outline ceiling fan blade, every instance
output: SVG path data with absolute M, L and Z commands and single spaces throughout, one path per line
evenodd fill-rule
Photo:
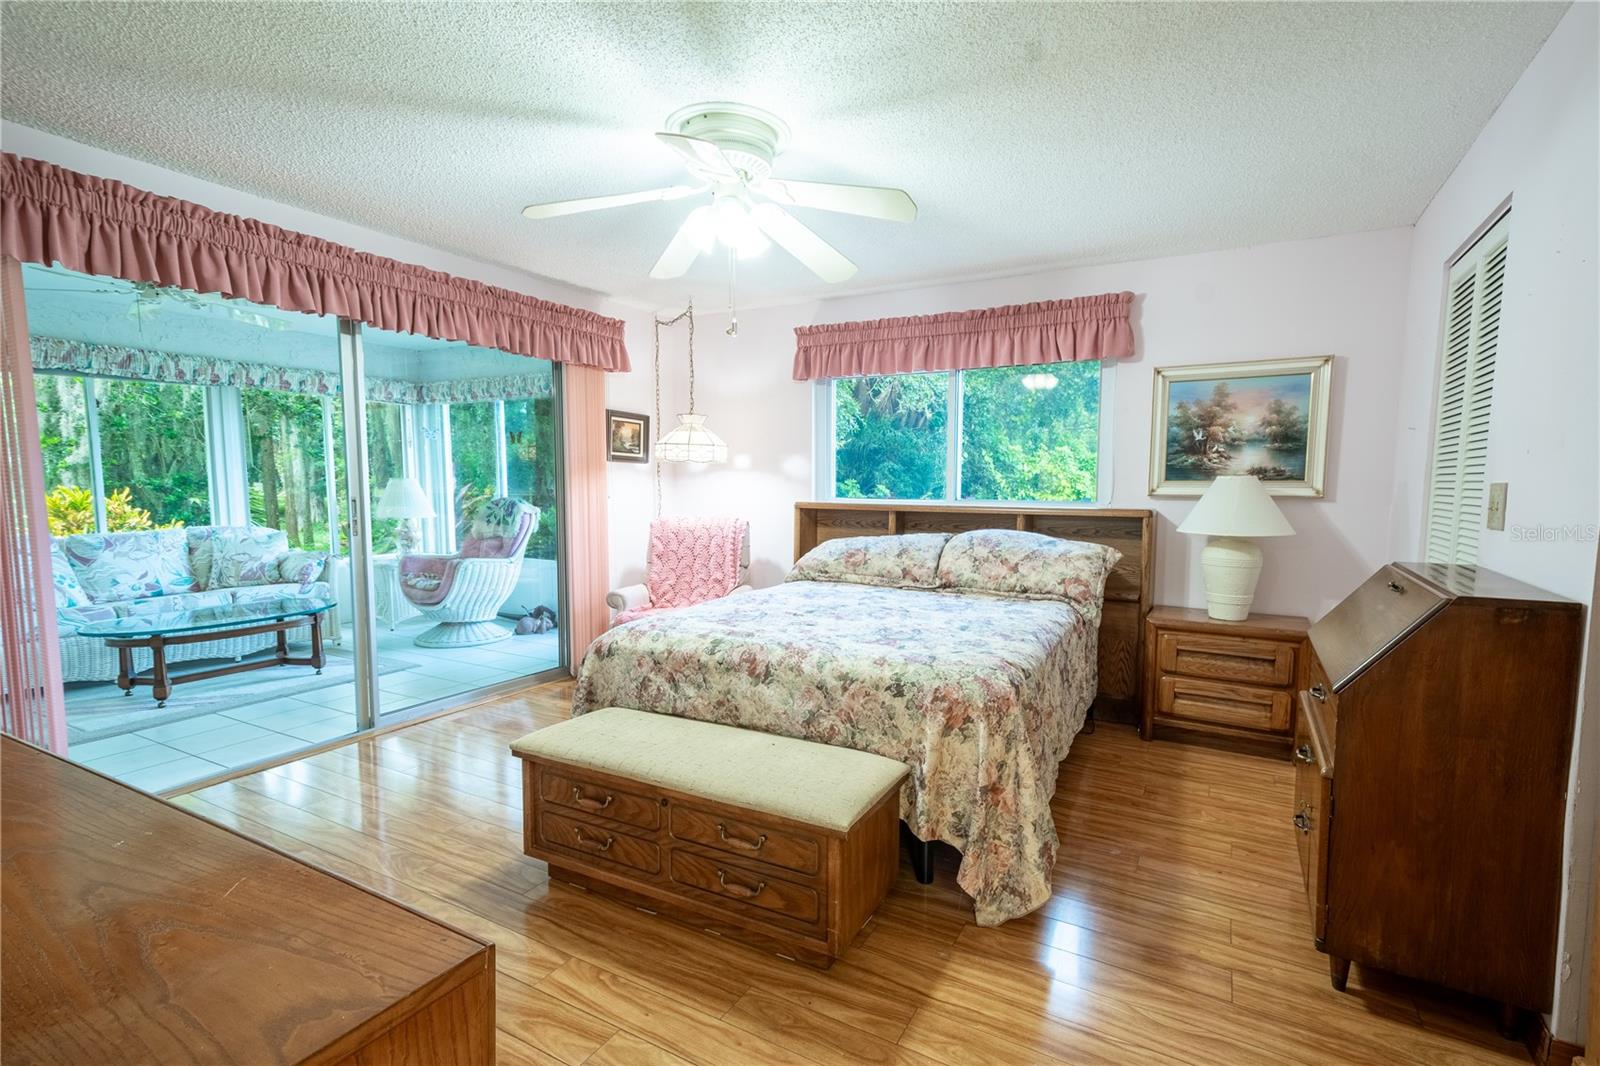
M 709 141 L 681 134 L 658 132 L 656 138 L 671 147 L 682 155 L 696 173 L 731 181 L 739 179 L 739 173 L 717 145 Z
M 916 218 L 917 208 L 910 196 L 900 189 L 788 180 L 768 179 L 758 188 L 761 193 L 786 204 L 901 222 L 910 222 Z
M 607 196 L 585 198 L 531 205 L 523 209 L 523 215 L 530 219 L 543 219 L 650 202 L 677 200 L 703 190 L 704 186 L 692 185 L 678 185 L 666 188 Z
M 775 204 L 765 203 L 754 206 L 751 214 L 761 230 L 825 282 L 836 283 L 847 280 L 858 271 L 853 263 L 793 216 Z
M 710 211 L 710 207 L 702 207 L 691 213 L 684 221 L 650 271 L 650 277 L 661 280 L 681 277 L 693 263 L 704 247 L 699 228 L 703 221 L 702 214 Z

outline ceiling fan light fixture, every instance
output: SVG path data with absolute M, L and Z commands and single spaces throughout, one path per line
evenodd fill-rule
M 728 456 L 728 447 L 722 440 L 705 426 L 705 415 L 688 413 L 679 415 L 679 425 L 656 442 L 656 456 L 660 461 L 702 464 L 727 462 Z

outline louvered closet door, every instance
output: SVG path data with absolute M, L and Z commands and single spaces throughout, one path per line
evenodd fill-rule
M 1490 418 L 1509 233 L 1509 214 L 1498 221 L 1452 268 L 1448 283 L 1428 507 L 1426 554 L 1429 562 L 1475 565 L 1484 517 Z

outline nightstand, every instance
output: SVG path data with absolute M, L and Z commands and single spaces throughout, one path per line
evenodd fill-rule
M 1140 737 L 1149 741 L 1158 729 L 1267 742 L 1289 749 L 1292 745 L 1296 700 L 1307 658 L 1306 639 L 1309 622 L 1301 617 L 1252 614 L 1241 622 L 1212 620 L 1204 609 L 1155 606 L 1147 615 L 1145 641 L 1145 685 Z

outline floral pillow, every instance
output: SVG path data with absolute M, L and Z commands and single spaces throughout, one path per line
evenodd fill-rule
M 992 529 L 967 532 L 954 536 L 943 551 L 938 567 L 939 584 L 944 588 L 1037 599 L 1062 599 L 1074 605 L 1091 624 L 1100 619 L 1105 582 L 1122 553 L 1104 545 L 1062 539 L 1029 532 Z
M 289 552 L 280 559 L 278 570 L 280 583 L 297 583 L 299 594 L 304 595 L 310 592 L 312 585 L 316 582 L 326 566 L 327 553 L 300 551 Z
M 196 589 L 204 590 L 212 587 L 211 577 L 214 555 L 214 546 L 216 534 L 224 527 L 206 526 L 204 527 L 187 527 L 186 532 L 192 570 L 196 580 Z
M 55 597 L 55 605 L 58 610 L 87 607 L 91 602 L 88 595 L 82 587 L 68 560 L 60 543 L 52 543 L 50 556 L 52 581 Z
M 192 592 L 197 584 L 189 560 L 184 530 L 179 529 L 99 534 L 75 534 L 64 539 L 62 549 L 83 590 L 94 604 Z
M 237 588 L 280 583 L 280 563 L 289 553 L 286 534 L 279 530 L 267 528 L 230 528 L 218 529 L 212 543 L 211 588 Z
M 823 542 L 799 559 L 785 580 L 790 581 L 825 581 L 907 588 L 937 588 L 940 556 L 951 536 L 945 533 L 928 533 L 840 538 Z

